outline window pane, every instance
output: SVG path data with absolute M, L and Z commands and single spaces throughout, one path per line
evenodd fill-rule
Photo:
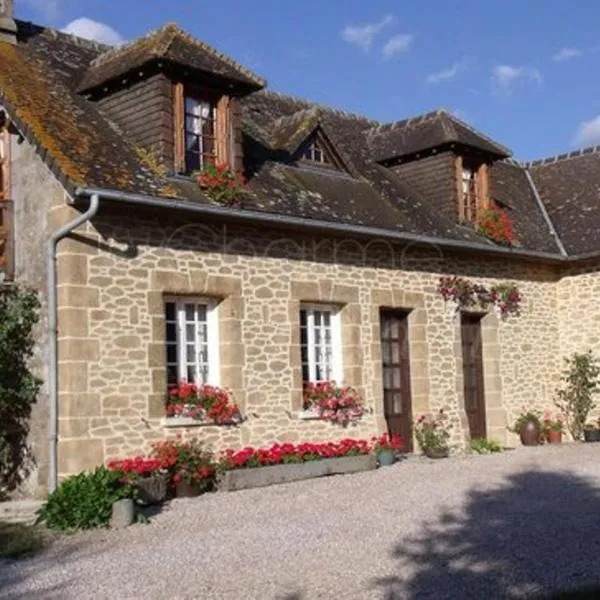
M 331 313 L 329 312 L 324 312 L 322 313 L 323 317 L 323 321 L 325 325 L 325 326 L 329 327 L 331 323 Z
M 177 338 L 177 328 L 175 323 L 167 323 L 166 326 L 166 338 L 168 342 L 176 342 Z
M 191 322 L 195 321 L 195 305 L 191 304 L 187 304 L 185 305 L 185 309 L 186 321 Z
M 193 344 L 188 344 L 187 347 L 186 355 L 186 359 L 188 363 L 195 363 L 196 358 L 195 347 Z
M 193 365 L 188 365 L 187 368 L 187 381 L 191 383 L 196 383 L 195 368 Z
M 195 342 L 195 324 L 187 324 L 186 327 L 186 341 L 191 342 Z
M 167 302 L 165 305 L 166 315 L 166 319 L 170 321 L 174 321 L 176 318 L 176 306 L 174 302 Z
M 207 315 L 207 306 L 203 304 L 197 306 L 198 320 L 201 321 L 206 321 Z
M 178 383 L 178 379 L 177 366 L 175 365 L 169 365 L 167 368 L 167 381 L 168 385 L 174 385 Z
M 199 101 L 192 97 L 186 97 L 185 102 L 185 112 L 191 114 L 197 114 L 198 109 L 200 104 Z
M 200 169 L 201 164 L 200 162 L 200 158 L 198 154 L 193 152 L 186 152 L 186 168 L 188 172 L 196 171 Z
M 176 345 L 172 344 L 168 344 L 170 345 L 167 345 L 167 362 L 171 364 L 176 364 L 177 362 L 177 349 Z

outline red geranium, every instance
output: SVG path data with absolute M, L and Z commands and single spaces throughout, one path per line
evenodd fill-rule
M 201 420 L 211 420 L 218 424 L 237 423 L 241 421 L 241 415 L 238 406 L 232 402 L 227 391 L 221 388 L 206 384 L 198 385 L 184 381 L 168 390 L 168 395 L 165 409 L 167 417 L 186 417 Z
M 313 408 L 318 411 L 320 418 L 345 425 L 350 422 L 354 422 L 361 418 L 364 412 L 362 400 L 354 389 L 348 386 L 344 387 L 338 386 L 332 381 L 323 381 L 319 382 L 309 382 L 304 385 L 303 404 L 305 410 Z

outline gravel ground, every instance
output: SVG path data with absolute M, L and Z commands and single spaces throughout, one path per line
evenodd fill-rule
M 139 525 L 120 531 L 95 531 L 62 539 L 41 555 L 14 563 L 0 563 L 0 598 L 153 598 L 250 599 L 309 600 L 316 598 L 396 600 L 402 598 L 430 598 L 434 599 L 547 597 L 553 591 L 600 584 L 600 444 L 573 444 L 560 447 L 522 448 L 499 455 L 459 457 L 436 461 L 414 457 L 378 471 L 346 476 L 336 476 L 254 490 L 212 494 L 197 499 L 175 500 L 148 525 Z

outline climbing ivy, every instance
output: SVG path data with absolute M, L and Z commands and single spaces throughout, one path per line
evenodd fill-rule
M 29 425 L 32 406 L 35 402 L 41 382 L 31 371 L 30 364 L 35 342 L 32 331 L 38 321 L 40 304 L 36 293 L 13 285 L 0 285 L 0 498 L 16 488 L 30 472 L 33 461 L 28 443 Z

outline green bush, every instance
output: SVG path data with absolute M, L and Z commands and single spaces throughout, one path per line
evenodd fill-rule
M 35 343 L 33 332 L 39 317 L 39 301 L 36 293 L 12 285 L 0 286 L 0 499 L 15 489 L 28 475 L 33 464 L 32 454 L 28 443 L 29 425 L 32 406 L 35 402 L 41 382 L 30 370 L 30 360 L 33 355 Z
M 497 442 L 493 440 L 488 440 L 484 438 L 473 438 L 470 443 L 470 448 L 472 452 L 479 454 L 483 454 L 498 453 L 503 451 L 502 446 Z
M 38 513 L 38 522 L 44 522 L 49 528 L 61 530 L 72 530 L 87 529 L 108 526 L 111 516 L 112 504 L 119 499 L 132 498 L 134 494 L 132 486 L 121 484 L 121 473 L 109 470 L 102 466 L 91 472 L 85 472 L 65 479 L 49 497 Z

